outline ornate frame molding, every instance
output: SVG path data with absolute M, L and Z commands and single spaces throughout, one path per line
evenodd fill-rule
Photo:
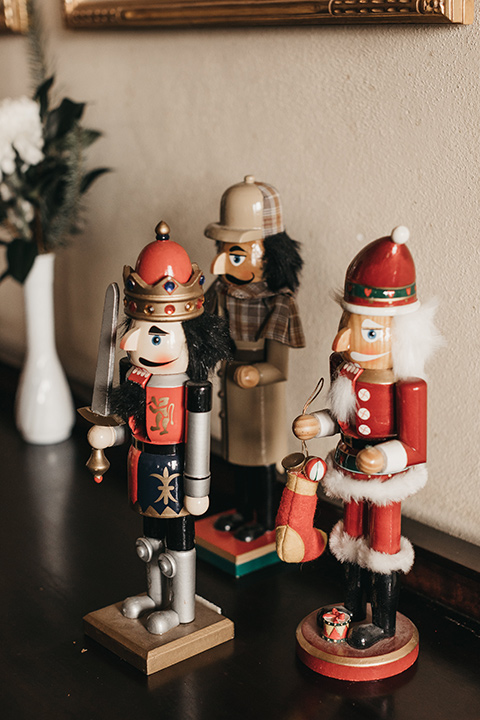
M 65 22 L 69 28 L 116 28 L 141 27 L 250 26 L 319 25 L 393 23 L 470 24 L 473 20 L 473 0 L 63 0 Z
M 27 0 L 0 0 L 0 32 L 5 33 L 23 33 L 27 30 L 28 20 L 26 6 Z

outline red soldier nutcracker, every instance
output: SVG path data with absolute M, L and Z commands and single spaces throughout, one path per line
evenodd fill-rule
M 424 363 L 439 339 L 433 323 L 434 305 L 420 306 L 417 296 L 414 262 L 406 244 L 410 234 L 405 227 L 397 227 L 390 236 L 372 242 L 359 252 L 347 269 L 344 294 L 340 301 L 344 312 L 332 347 L 331 368 L 330 409 L 299 416 L 293 423 L 294 434 L 304 441 L 314 437 L 325 437 L 340 432 L 341 438 L 337 448 L 327 460 L 327 471 L 322 481 L 326 495 L 343 500 L 345 517 L 333 529 L 329 542 L 331 552 L 346 568 L 346 594 L 340 612 L 347 610 L 353 622 L 347 641 L 352 648 L 363 650 L 395 635 L 400 573 L 407 573 L 413 564 L 414 554 L 411 543 L 401 535 L 401 502 L 421 489 L 427 481 L 426 457 L 427 386 L 424 378 Z M 372 621 L 365 623 L 367 599 L 371 601 Z M 325 610 L 319 612 L 318 623 L 323 626 Z
M 89 414 L 96 424 L 89 431 L 88 438 L 92 447 L 100 450 L 123 441 L 127 428 L 132 439 L 128 457 L 129 500 L 132 508 L 143 517 L 144 534 L 137 542 L 137 554 L 147 567 L 147 593 L 126 599 L 121 609 L 125 617 L 135 619 L 147 611 L 146 626 L 149 632 L 160 635 L 181 624 L 191 623 L 195 616 L 195 573 L 194 518 L 208 509 L 210 438 L 211 385 L 207 377 L 217 362 L 229 356 L 230 341 L 225 321 L 204 312 L 203 274 L 181 246 L 169 239 L 169 227 L 163 222 L 156 227 L 157 239 L 141 251 L 134 269 L 128 266 L 124 268 L 125 315 L 124 332 L 120 345 L 128 354 L 123 382 L 112 392 L 110 413 L 103 418 Z M 100 475 L 105 468 L 93 462 L 92 472 Z
M 216 241 L 218 253 L 212 264 L 212 273 L 219 276 L 206 293 L 206 306 L 211 312 L 228 319 L 230 334 L 235 344 L 234 360 L 222 367 L 222 448 L 224 458 L 232 465 L 235 482 L 236 513 L 221 516 L 215 523 L 216 529 L 233 533 L 236 539 L 251 542 L 274 528 L 277 501 L 274 492 L 276 485 L 276 464 L 286 452 L 285 386 L 288 375 L 289 349 L 303 347 L 305 342 L 295 298 L 303 262 L 299 253 L 299 244 L 290 238 L 285 231 L 280 196 L 275 188 L 248 175 L 243 181 L 227 189 L 222 197 L 219 222 L 209 223 L 204 235 Z

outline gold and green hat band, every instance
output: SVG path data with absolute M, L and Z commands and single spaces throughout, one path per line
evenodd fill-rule
M 389 314 L 393 314 L 412 311 L 418 307 L 418 301 L 416 295 L 416 283 L 407 286 L 395 288 L 381 288 L 357 283 L 347 282 L 345 285 L 344 299 L 342 305 L 347 309 L 358 314 L 368 310 L 369 315 L 377 311 L 379 315 Z

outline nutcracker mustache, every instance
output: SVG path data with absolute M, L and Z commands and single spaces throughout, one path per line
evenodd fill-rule
M 366 362 L 375 360 L 385 356 L 389 354 L 388 351 L 383 353 L 377 354 L 369 354 L 361 353 L 353 351 L 354 352 L 350 352 L 350 356 L 352 360 L 359 362 Z
M 228 274 L 227 273 L 225 277 L 231 283 L 238 285 L 245 285 L 251 283 L 255 276 L 253 272 L 251 278 L 247 280 L 243 280 L 239 279 L 232 275 Z

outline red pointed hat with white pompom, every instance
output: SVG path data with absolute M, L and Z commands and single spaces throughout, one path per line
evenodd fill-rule
M 351 313 L 384 316 L 392 316 L 416 311 L 420 305 L 416 293 L 416 275 L 414 261 L 406 244 L 410 236 L 409 230 L 403 226 L 398 226 L 392 232 L 390 236 L 381 238 L 370 243 L 359 252 L 350 264 L 346 273 L 344 295 L 342 302 L 343 308 Z

